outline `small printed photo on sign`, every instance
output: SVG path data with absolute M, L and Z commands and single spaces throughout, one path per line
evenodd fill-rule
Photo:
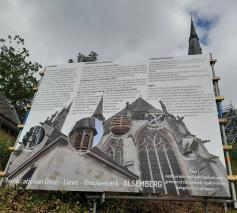
M 87 151 L 89 150 L 98 144 L 102 137 L 103 133 L 103 127 L 101 121 L 93 117 L 88 117 L 80 120 L 76 122 L 69 134 L 68 137 L 69 144 L 72 149 L 76 151 Z
M 31 127 L 27 133 L 23 136 L 22 144 L 25 150 L 26 149 L 33 150 L 35 148 L 41 143 L 45 135 L 45 129 L 40 126 L 34 126 L 32 127 Z

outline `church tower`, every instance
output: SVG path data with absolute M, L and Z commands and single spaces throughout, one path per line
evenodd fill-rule
M 90 150 L 93 146 L 93 140 L 95 135 L 96 137 L 97 133 L 96 126 L 95 122 L 96 122 L 95 118 L 91 117 L 90 117 L 79 120 L 78 122 L 77 122 L 71 132 L 69 133 L 70 143 L 74 149 L 79 150 Z
M 194 26 L 193 20 L 191 17 L 191 26 L 190 30 L 189 45 L 188 55 L 191 55 L 202 54 L 202 50 L 199 42 L 199 39 Z
M 62 109 L 56 117 L 54 121 L 52 122 L 52 126 L 53 126 L 59 130 L 61 130 L 62 127 L 66 119 L 71 107 L 72 103 L 72 101 L 69 106 L 65 108 Z

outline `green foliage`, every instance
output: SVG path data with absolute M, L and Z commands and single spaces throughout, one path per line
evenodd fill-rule
M 237 174 L 237 159 L 233 158 L 231 158 L 231 164 L 232 172 L 233 174 Z
M 91 213 L 93 209 L 93 200 L 87 199 L 84 192 L 80 192 L 46 191 L 30 190 L 26 190 L 18 186 L 14 188 L 6 186 L 0 188 L 0 212 L 4 212 L 8 213 L 11 212 L 26 213 L 30 212 L 45 213 Z M 102 204 L 99 198 L 97 201 L 97 213 L 148 213 L 155 212 L 170 213 L 168 212 L 177 213 L 198 213 L 204 212 L 203 203 L 186 202 L 170 201 L 159 201 L 137 200 L 124 200 L 126 199 L 118 200 L 107 200 Z M 219 204 L 209 203 L 208 207 L 209 207 L 208 212 L 213 213 L 219 213 L 223 212 L 223 205 Z
M 77 57 L 77 63 L 84 62 L 92 62 L 97 60 L 97 58 L 98 54 L 96 52 L 92 51 L 91 51 L 88 56 L 82 55 L 84 54 L 79 53 Z M 69 59 L 68 62 L 69 63 L 75 63 L 73 59 Z
M 31 88 L 38 83 L 35 77 L 35 74 L 41 66 L 40 64 L 31 62 L 28 58 L 29 58 L 29 52 L 24 46 L 24 39 L 17 35 L 13 37 L 9 35 L 7 39 L 0 39 L 0 89 L 7 98 L 15 108 L 18 114 L 22 119 L 26 110 L 24 108 L 27 103 L 29 103 L 33 96 L 34 92 Z
M 237 210 L 229 209 L 228 209 L 227 213 L 237 213 Z
M 3 130 L 1 128 L 0 135 L 0 170 L 4 170 L 5 167 L 10 156 L 9 147 L 14 145 L 16 138 L 12 136 Z
M 237 174 L 237 148 L 235 145 L 234 148 L 230 153 L 230 157 L 231 159 L 230 163 L 231 162 L 232 173 L 235 174 Z
M 86 199 L 85 194 L 76 192 L 64 192 L 46 191 L 26 190 L 20 187 L 13 188 L 6 186 L 1 188 L 0 189 L 0 212 L 17 212 L 21 213 L 26 212 L 35 212 L 39 213 L 43 212 L 52 213 L 87 213 L 92 212 L 93 206 L 93 200 Z M 126 213 L 130 212 L 133 213 L 138 212 L 142 212 L 146 213 L 151 212 L 146 204 L 144 207 L 144 202 L 140 201 L 122 200 L 119 203 L 115 200 L 109 200 L 102 204 L 101 204 L 99 200 L 97 202 L 97 212 L 112 213 Z M 134 211 L 137 209 L 142 211 Z
M 5 186 L 0 189 L 0 212 L 13 212 L 26 213 L 30 212 L 45 213 L 73 213 L 82 212 L 80 202 L 66 199 L 64 201 L 62 198 L 62 192 L 54 192 L 38 191 L 34 191 L 26 190 L 22 188 L 18 187 L 14 188 Z

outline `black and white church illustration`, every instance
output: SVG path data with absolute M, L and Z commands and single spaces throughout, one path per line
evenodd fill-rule
M 85 117 L 72 124 L 71 129 L 68 135 L 63 134 L 61 130 L 70 111 L 73 106 L 73 101 L 60 110 L 55 112 L 47 118 L 43 118 L 39 124 L 31 127 L 23 137 L 21 144 L 11 156 L 7 167 L 5 181 L 12 183 L 22 183 L 28 189 L 78 191 L 115 192 L 137 192 L 180 195 L 209 196 L 229 196 L 229 190 L 225 167 L 217 156 L 210 154 L 204 144 L 209 142 L 209 138 L 201 138 L 189 131 L 189 127 L 185 123 L 185 118 L 178 115 L 174 115 L 168 111 L 164 103 L 158 100 L 153 106 L 144 97 L 139 97 L 127 103 L 110 117 L 106 119 L 103 113 L 104 97 L 102 96 L 91 117 Z M 201 54 L 202 52 L 192 19 L 189 43 L 189 55 Z M 100 139 L 93 140 L 103 131 Z
M 103 116 L 103 97 L 102 97 L 92 116 L 80 120 L 75 123 L 70 133 L 66 136 L 60 131 L 69 112 L 72 104 L 55 113 L 37 126 L 30 129 L 23 138 L 22 144 L 11 157 L 6 176 L 7 180 L 31 180 L 30 184 L 26 184 L 25 188 L 32 189 L 82 191 L 105 191 L 138 192 L 181 195 L 202 195 L 219 196 L 224 194 L 228 195 L 228 187 L 225 169 L 218 157 L 209 153 L 204 144 L 209 141 L 200 139 L 189 131 L 184 122 L 184 118 L 170 114 L 163 103 L 157 101 L 162 110 L 153 106 L 140 96 L 132 103 L 127 103 L 123 109 L 107 119 Z M 97 145 L 93 146 L 93 139 L 100 129 L 96 128 L 96 122 L 100 122 L 103 127 L 103 136 Z M 217 177 L 215 187 L 207 186 L 200 191 L 200 187 L 205 187 L 206 177 Z M 79 181 L 76 185 L 70 184 L 66 182 Z M 47 184 L 42 180 L 48 180 Z

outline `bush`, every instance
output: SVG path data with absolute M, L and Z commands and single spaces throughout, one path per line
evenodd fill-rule
M 9 147 L 14 145 L 16 138 L 12 136 L 3 130 L 1 128 L 0 133 L 0 170 L 4 170 L 5 167 L 10 156 Z

